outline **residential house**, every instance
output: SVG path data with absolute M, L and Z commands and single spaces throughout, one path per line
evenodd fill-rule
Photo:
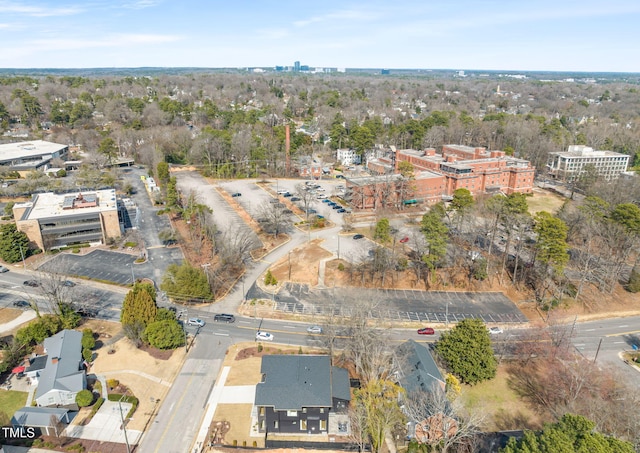
M 263 357 L 261 367 L 262 381 L 256 385 L 255 403 L 258 415 L 259 432 L 266 433 L 309 434 L 348 434 L 348 417 L 346 412 L 351 398 L 349 377 L 346 369 L 332 366 L 330 357 L 322 355 L 271 355 Z
M 396 356 L 398 359 L 399 377 L 398 381 L 407 394 L 420 391 L 430 392 L 436 388 L 444 390 L 446 383 L 431 354 L 428 348 L 420 344 L 413 340 L 409 340 L 398 346 Z
M 38 384 L 34 397 L 38 406 L 75 406 L 75 399 L 78 392 L 86 388 L 86 375 L 82 353 L 82 333 L 74 330 L 64 330 L 44 340 L 44 348 L 47 355 L 46 367 L 39 373 Z

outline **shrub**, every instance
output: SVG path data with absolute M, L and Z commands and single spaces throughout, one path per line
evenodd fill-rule
M 93 399 L 93 395 L 91 391 L 84 389 L 77 393 L 76 398 L 76 403 L 77 403 L 79 407 L 86 407 L 90 405 L 92 403 Z
M 277 279 L 274 277 L 269 269 L 265 277 L 264 282 L 267 285 L 277 285 L 278 283 Z
M 74 248 L 71 252 L 75 254 L 80 253 L 80 249 L 78 248 Z
M 82 351 L 82 355 L 84 360 L 88 362 L 91 362 L 93 358 L 93 353 L 91 349 L 85 348 Z
M 184 333 L 179 323 L 174 319 L 172 320 L 165 320 L 153 322 L 147 326 L 144 332 L 143 337 L 150 345 L 159 349 L 174 349 L 184 345 Z
M 91 329 L 84 329 L 82 338 L 81 342 L 83 349 L 93 349 L 95 346 L 95 339 L 93 335 L 93 333 Z
M 345 267 L 343 263 L 339 263 L 337 269 L 340 271 L 344 271 L 345 269 Z
M 113 389 L 119 386 L 120 382 L 116 379 L 109 379 L 106 381 L 108 389 Z
M 257 349 L 260 354 L 263 350 L 263 348 L 262 344 L 258 344 L 258 345 Z

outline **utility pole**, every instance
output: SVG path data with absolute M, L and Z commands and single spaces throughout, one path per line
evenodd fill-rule
M 125 441 L 125 442 L 127 449 L 127 453 L 131 453 L 131 449 L 128 440 L 126 429 L 125 421 L 123 416 L 121 403 L 123 398 L 125 397 L 126 393 L 118 401 L 120 415 Z
M 601 336 L 598 346 L 593 362 L 595 364 L 596 361 L 600 350 L 603 339 Z
M 14 245 L 18 245 L 18 246 L 20 250 L 22 260 L 23 264 L 23 269 L 26 269 L 26 267 L 24 253 L 22 247 L 23 246 L 19 243 L 15 243 L 14 241 Z

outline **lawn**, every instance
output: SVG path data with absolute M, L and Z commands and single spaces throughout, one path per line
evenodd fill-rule
M 9 421 L 17 410 L 25 406 L 28 394 L 26 392 L 22 392 L 9 390 L 0 390 L 0 414 L 0 418 L 5 420 L 0 420 L 0 424 L 4 424 Z
M 529 212 L 533 215 L 541 211 L 546 211 L 553 214 L 557 212 L 562 206 L 566 200 L 566 199 L 559 195 L 547 191 L 539 190 L 535 190 L 533 196 L 526 199 L 529 207 Z
M 471 411 L 480 411 L 484 416 L 482 429 L 486 431 L 495 431 L 527 428 L 528 429 L 538 429 L 542 426 L 539 417 L 531 410 L 527 406 L 509 386 L 507 382 L 508 376 L 504 366 L 500 366 L 494 379 L 480 383 L 474 386 L 464 385 L 461 397 L 466 407 Z

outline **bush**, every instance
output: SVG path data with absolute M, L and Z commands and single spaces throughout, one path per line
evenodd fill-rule
M 76 402 L 79 407 L 86 407 L 90 405 L 93 401 L 93 395 L 91 391 L 84 389 L 77 393 L 76 398 Z
M 82 338 L 81 342 L 83 349 L 93 349 L 95 346 L 95 339 L 93 335 L 93 333 L 91 329 L 84 329 Z
M 119 386 L 120 382 L 116 379 L 109 379 L 106 381 L 108 389 L 113 389 Z
M 90 414 L 91 418 L 100 408 L 104 402 L 106 400 L 102 397 L 101 397 L 97 399 L 95 404 L 93 406 Z
M 137 408 L 139 401 L 136 397 L 132 396 L 117 394 L 108 394 L 108 401 L 118 402 L 131 403 L 132 407 L 126 416 L 127 419 L 131 417 Z
M 277 285 L 278 283 L 277 279 L 274 277 L 269 269 L 265 277 L 264 282 L 267 285 Z
M 344 271 L 345 269 L 345 267 L 343 263 L 339 263 L 337 269 L 340 271 Z
M 84 360 L 87 362 L 91 362 L 93 358 L 93 353 L 91 349 L 85 348 L 82 351 L 82 355 Z
M 628 291 L 632 293 L 636 293 L 640 292 L 640 271 L 635 267 L 634 267 L 631 272 L 628 283 L 627 283 L 626 287 L 627 291 Z
M 165 320 L 153 322 L 147 326 L 144 332 L 143 337 L 150 345 L 159 349 L 174 349 L 184 345 L 184 333 L 179 323 L 175 320 Z

